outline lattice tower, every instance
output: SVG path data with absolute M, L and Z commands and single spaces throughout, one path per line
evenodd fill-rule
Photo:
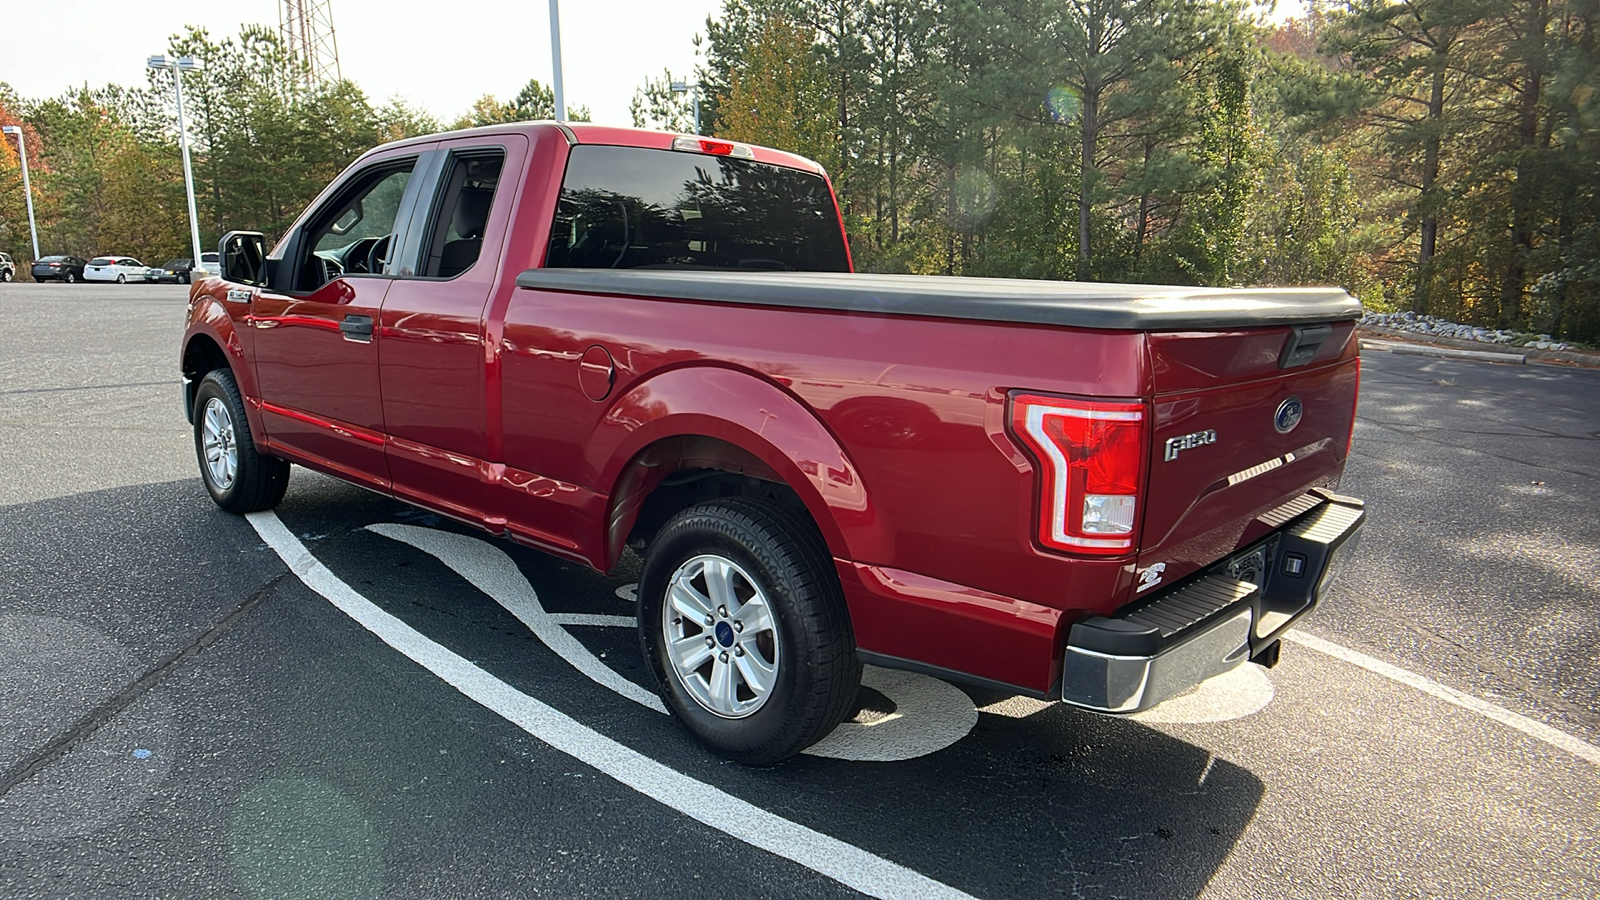
M 308 84 L 342 79 L 331 9 L 333 0 L 280 0 L 280 34 L 293 58 L 301 64 Z

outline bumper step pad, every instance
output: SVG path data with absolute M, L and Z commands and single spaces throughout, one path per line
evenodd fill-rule
M 1126 713 L 1142 710 L 1234 667 L 1269 647 L 1287 627 L 1312 610 L 1324 595 L 1340 560 L 1352 552 L 1366 514 L 1359 500 L 1323 495 L 1282 531 L 1236 555 L 1258 554 L 1265 563 L 1260 585 L 1221 574 L 1230 561 L 1219 563 L 1206 574 L 1167 590 L 1113 617 L 1094 616 L 1072 625 L 1063 657 L 1061 700 L 1101 712 Z

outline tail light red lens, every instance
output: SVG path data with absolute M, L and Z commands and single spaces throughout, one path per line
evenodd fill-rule
M 1126 554 L 1134 550 L 1139 501 L 1144 478 L 1147 416 L 1144 403 L 1094 401 L 1019 392 L 1011 396 L 1011 429 L 1039 466 L 1039 514 L 1036 539 L 1045 547 L 1077 553 L 1104 555 Z

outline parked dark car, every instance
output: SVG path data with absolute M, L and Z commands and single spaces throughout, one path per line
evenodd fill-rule
M 58 281 L 70 284 L 83 280 L 85 260 L 74 256 L 60 255 L 51 255 L 36 260 L 31 267 L 31 274 L 35 282 Z
M 152 268 L 148 280 L 153 282 L 166 283 L 190 283 L 192 279 L 191 274 L 194 267 L 193 259 L 188 258 L 169 259 L 158 268 Z
M 15 265 L 8 253 L 0 252 L 0 282 L 12 282 L 15 278 Z

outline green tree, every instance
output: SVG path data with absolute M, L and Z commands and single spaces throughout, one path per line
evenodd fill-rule
M 633 126 L 637 128 L 647 128 L 691 134 L 696 132 L 695 110 L 694 99 L 688 91 L 674 91 L 671 86 L 675 80 L 687 82 L 692 79 L 676 79 L 669 70 L 664 70 L 659 78 L 648 78 L 636 91 L 630 103 L 630 112 Z
M 528 121 L 549 120 L 555 118 L 553 90 L 535 79 L 530 79 L 510 102 L 501 102 L 488 93 L 479 98 L 468 112 L 454 122 L 453 128 L 465 128 Z M 582 105 L 570 105 L 567 112 L 568 121 L 586 122 L 593 119 L 589 109 Z
M 753 33 L 743 64 L 730 71 L 727 93 L 720 102 L 723 137 L 787 150 L 812 158 L 831 169 L 839 165 L 837 140 L 831 126 L 831 87 L 812 55 L 816 34 L 806 26 L 781 16 L 764 19 Z
M 1408 213 L 1418 235 L 1412 308 L 1419 313 L 1431 312 L 1433 258 L 1437 255 L 1441 215 L 1450 194 L 1441 180 L 1447 170 L 1447 136 L 1458 131 L 1457 110 L 1466 105 L 1458 69 L 1462 38 L 1480 16 L 1475 3 L 1458 0 L 1347 0 L 1343 9 L 1331 13 L 1325 33 L 1325 49 L 1368 76 L 1371 84 L 1363 125 L 1378 132 L 1385 144 L 1386 178 L 1413 194 Z

